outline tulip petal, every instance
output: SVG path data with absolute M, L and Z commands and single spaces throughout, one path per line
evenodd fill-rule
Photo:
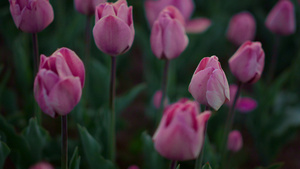
M 190 20 L 186 21 L 186 25 L 185 28 L 187 33 L 201 33 L 205 31 L 209 28 L 211 24 L 211 20 L 207 18 L 205 18 L 199 17 L 201 18 L 197 18 Z
M 52 71 L 44 69 L 43 69 L 39 71 L 39 75 L 41 82 L 45 88 L 47 93 L 47 95 L 48 95 L 53 86 L 59 81 L 59 77 Z
M 159 21 L 156 21 L 153 26 L 152 29 L 150 38 L 151 48 L 155 56 L 159 58 L 160 59 L 162 59 L 163 55 L 163 51 L 162 36 L 162 30 L 160 26 Z
M 198 144 L 193 147 L 197 147 L 192 150 L 195 152 L 193 152 L 196 157 L 200 154 L 197 153 L 201 152 L 201 150 L 203 146 L 205 137 L 205 133 L 207 125 L 207 123 L 211 115 L 211 111 L 204 111 L 204 112 L 198 115 L 196 119 L 197 120 L 197 124 L 199 129 L 197 132 L 198 140 L 200 140 L 194 143 Z
M 116 16 L 116 12 L 113 6 L 111 5 L 106 5 L 103 10 L 101 16 L 102 19 L 103 17 L 111 15 Z
M 256 100 L 255 100 L 251 98 L 245 97 L 241 98 L 240 98 L 237 103 L 236 108 L 238 110 L 241 112 L 246 113 L 252 111 L 257 107 L 257 103 Z
M 56 69 L 60 78 L 64 78 L 70 76 L 72 76 L 72 73 L 65 60 L 63 57 L 64 56 L 57 56 L 56 59 Z
M 81 85 L 79 77 L 69 77 L 62 80 L 56 84 L 50 92 L 49 97 L 49 101 L 51 105 L 57 114 L 61 115 L 65 115 L 71 112 L 72 110 L 77 104 L 80 100 L 82 92 Z

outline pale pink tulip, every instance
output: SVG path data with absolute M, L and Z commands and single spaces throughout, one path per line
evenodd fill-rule
M 74 0 L 74 4 L 77 11 L 85 15 L 94 15 L 95 13 L 95 7 L 101 3 L 104 3 L 108 1 L 106 0 Z

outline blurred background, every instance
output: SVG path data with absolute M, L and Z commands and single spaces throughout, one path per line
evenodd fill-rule
M 277 163 L 283 162 L 283 169 L 295 169 L 300 168 L 299 158 L 300 138 L 299 128 L 300 124 L 300 69 L 300 34 L 299 27 L 300 9 L 297 0 L 292 0 L 295 8 L 297 31 L 291 36 L 280 37 L 280 44 L 278 48 L 278 59 L 274 78 L 271 83 L 267 83 L 270 59 L 273 54 L 274 36 L 265 26 L 265 18 L 278 0 L 263 1 L 259 0 L 195 0 L 195 10 L 192 17 L 206 17 L 212 20 L 211 27 L 201 34 L 188 34 L 189 44 L 181 56 L 171 61 L 170 68 L 167 94 L 170 102 L 174 102 L 183 97 L 193 98 L 188 91 L 188 86 L 194 71 L 202 58 L 214 55 L 218 56 L 230 84 L 237 82 L 228 68 L 228 60 L 238 48 L 228 41 L 225 36 L 229 21 L 233 15 L 242 11 L 250 11 L 257 22 L 255 41 L 261 41 L 265 54 L 265 67 L 262 77 L 256 84 L 243 86 L 242 96 L 247 96 L 256 100 L 258 104 L 256 109 L 247 113 L 236 112 L 235 122 L 233 128 L 241 131 L 244 142 L 242 150 L 231 155 L 232 168 L 251 169 L 261 166 L 265 167 Z M 58 169 L 60 165 L 60 117 L 54 119 L 43 114 L 41 126 L 37 125 L 34 119 L 30 120 L 34 115 L 33 80 L 33 57 L 31 35 L 20 31 L 16 28 L 9 10 L 9 1 L 1 0 L 0 5 L 0 109 L 1 113 L 0 124 L 0 140 L 8 146 L 11 151 L 7 159 L 3 161 L 4 169 L 25 168 L 41 160 L 48 161 Z M 132 47 L 126 54 L 117 57 L 117 81 L 116 85 L 117 93 L 116 109 L 117 113 L 117 163 L 119 168 L 126 168 L 133 164 L 145 169 L 160 169 L 167 168 L 169 162 L 157 154 L 153 148 L 151 137 L 155 129 L 154 116 L 158 110 L 153 106 L 152 98 L 155 92 L 160 89 L 161 85 L 162 72 L 164 63 L 153 55 L 150 46 L 150 36 L 151 30 L 146 19 L 143 0 L 128 0 L 128 4 L 133 6 L 133 13 L 135 32 L 135 39 Z M 93 161 L 101 156 L 107 157 L 106 141 L 107 111 L 109 92 L 110 58 L 97 49 L 92 38 L 89 62 L 85 63 L 88 78 L 81 101 L 69 115 L 69 160 L 78 146 L 77 156 L 81 157 L 80 168 L 93 168 Z M 75 51 L 82 58 L 85 51 L 85 30 L 86 17 L 76 11 L 72 0 L 58 1 L 50 0 L 54 10 L 54 22 L 38 35 L 39 53 L 49 56 L 58 48 L 67 47 Z M 205 147 L 204 160 L 210 162 L 212 168 L 219 168 L 221 138 L 228 110 L 227 106 L 223 105 L 219 111 L 213 113 L 208 126 L 208 137 Z M 193 168 L 194 160 L 180 163 L 183 169 Z M 94 24 L 94 18 L 92 18 L 91 28 Z

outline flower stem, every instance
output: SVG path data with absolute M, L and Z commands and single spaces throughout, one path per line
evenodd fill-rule
M 156 126 L 157 126 L 162 116 L 164 107 L 165 107 L 164 102 L 165 104 L 165 100 L 167 95 L 166 96 L 167 90 L 168 75 L 169 65 L 169 59 L 168 61 L 166 58 L 163 72 L 162 81 L 162 85 L 161 87 L 162 95 L 161 99 L 159 112 L 157 112 L 156 119 L 155 118 Z
M 176 169 L 176 167 L 177 161 L 173 160 L 175 161 L 172 160 L 171 162 L 170 169 Z
M 34 67 L 33 77 L 34 79 L 38 71 L 39 63 L 40 62 L 39 59 L 39 51 L 38 42 L 37 33 L 33 33 L 32 36 L 32 42 L 34 58 L 33 57 Z M 35 115 L 39 124 L 41 124 L 41 112 L 39 107 L 37 103 L 34 100 L 34 109 Z
M 91 25 L 90 20 L 91 22 L 91 16 L 87 16 L 86 18 L 85 33 L 85 51 L 83 59 L 85 66 L 86 75 L 85 84 L 84 93 L 83 97 L 84 97 L 85 104 L 88 104 L 89 102 L 89 94 L 90 90 L 89 89 L 90 77 L 89 72 L 90 74 L 89 64 L 90 50 L 91 32 Z
M 61 160 L 61 169 L 67 169 L 68 167 L 68 163 L 67 165 L 68 159 L 68 153 L 67 149 L 68 145 L 68 140 L 67 123 L 67 115 L 65 115 L 61 117 L 61 130 L 62 134 L 61 132 L 62 142 L 62 146 L 61 155 L 62 153 Z
M 274 76 L 275 71 L 278 58 L 278 50 L 280 42 L 280 36 L 276 35 L 275 34 L 273 49 L 273 54 L 271 58 L 271 61 L 270 65 L 269 70 L 268 74 L 269 72 L 267 83 L 270 84 Z
M 109 135 L 110 133 L 109 140 L 109 144 L 110 142 L 109 149 L 109 156 L 110 160 L 114 163 L 115 159 L 115 87 L 116 69 L 116 58 L 115 56 L 111 56 L 111 70 L 110 87 L 110 94 L 109 105 L 111 112 L 111 116 L 110 120 L 111 120 L 110 126 L 110 130 Z

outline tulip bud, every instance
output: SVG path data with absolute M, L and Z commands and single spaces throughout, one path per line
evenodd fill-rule
M 160 90 L 156 92 L 155 93 L 153 97 L 153 104 L 156 109 L 159 109 L 160 107 L 162 95 L 162 91 Z M 168 99 L 166 98 L 163 104 L 166 105 L 168 104 Z
M 185 22 L 183 17 L 178 9 L 172 6 L 168 6 L 161 12 L 158 18 L 154 23 L 153 27 L 152 28 L 150 40 L 151 44 L 151 48 L 156 57 L 160 59 L 172 59 L 177 57 L 184 51 L 187 46 L 188 42 L 188 37 L 186 36 L 184 28 Z
M 129 166 L 128 169 L 139 169 L 139 167 L 135 165 L 131 165 L 133 166 Z
M 260 79 L 264 67 L 264 63 L 265 55 L 260 42 L 253 42 L 247 41 L 241 46 L 229 60 L 229 66 L 231 71 L 236 78 L 240 81 L 244 83 L 254 83 L 258 80 Z
M 40 162 L 30 167 L 29 169 L 54 169 L 54 168 L 50 163 L 46 162 Z
M 191 93 L 195 100 L 196 100 L 201 104 L 203 104 L 211 107 L 216 110 L 218 110 L 225 101 L 229 101 L 230 99 L 229 87 L 227 79 L 225 74 L 221 67 L 219 60 L 218 62 L 218 57 L 214 56 L 210 57 L 206 57 L 202 59 L 195 71 L 191 80 L 189 87 L 189 92 Z
M 267 17 L 265 24 L 268 29 L 272 32 L 279 35 L 289 35 L 294 33 L 296 28 L 295 17 L 294 6 L 292 2 L 288 0 L 280 0 L 274 7 L 271 11 Z
M 107 54 L 112 56 L 116 56 L 124 53 L 129 50 L 133 42 L 135 33 L 133 25 L 132 6 L 128 7 L 126 0 L 119 0 L 114 3 L 102 3 L 96 7 L 95 16 L 96 20 L 95 21 L 95 25 L 93 29 L 93 33 L 95 42 L 98 48 L 103 52 Z
M 9 0 L 10 6 L 10 11 L 14 21 L 17 28 L 25 32 L 30 33 L 37 33 L 43 30 L 44 29 L 53 21 L 54 17 L 53 10 L 51 5 L 48 0 Z
M 199 106 L 197 102 L 184 99 L 177 102 L 165 108 L 163 116 L 160 122 L 159 126 L 154 135 L 153 138 L 155 148 L 162 156 L 171 160 L 179 160 L 179 161 L 195 159 L 199 154 L 203 145 L 204 141 L 204 133 L 208 119 L 210 118 L 211 113 L 210 111 L 206 111 L 200 114 L 199 113 Z
M 41 55 L 39 70 L 35 78 L 34 87 L 34 95 L 36 100 L 42 111 L 52 117 L 56 117 L 58 115 L 65 115 L 69 113 L 77 104 L 80 100 L 84 84 L 85 74 L 85 70 L 83 62 L 79 58 L 76 53 L 71 50 L 67 48 L 61 48 L 56 51 L 49 57 L 44 56 L 46 55 Z
M 93 15 L 95 12 L 95 7 L 101 3 L 104 3 L 108 1 L 106 0 L 75 0 L 74 3 L 76 10 L 81 13 L 85 15 Z
M 227 36 L 228 40 L 235 44 L 235 45 L 239 46 L 248 40 L 253 40 L 255 35 L 256 27 L 256 25 L 254 17 L 248 12 L 242 12 L 233 16 L 230 21 L 227 32 Z
M 231 131 L 228 136 L 227 147 L 228 150 L 235 152 L 239 151 L 242 147 L 243 145 L 243 141 L 241 133 L 237 130 L 233 130 L 235 131 Z

